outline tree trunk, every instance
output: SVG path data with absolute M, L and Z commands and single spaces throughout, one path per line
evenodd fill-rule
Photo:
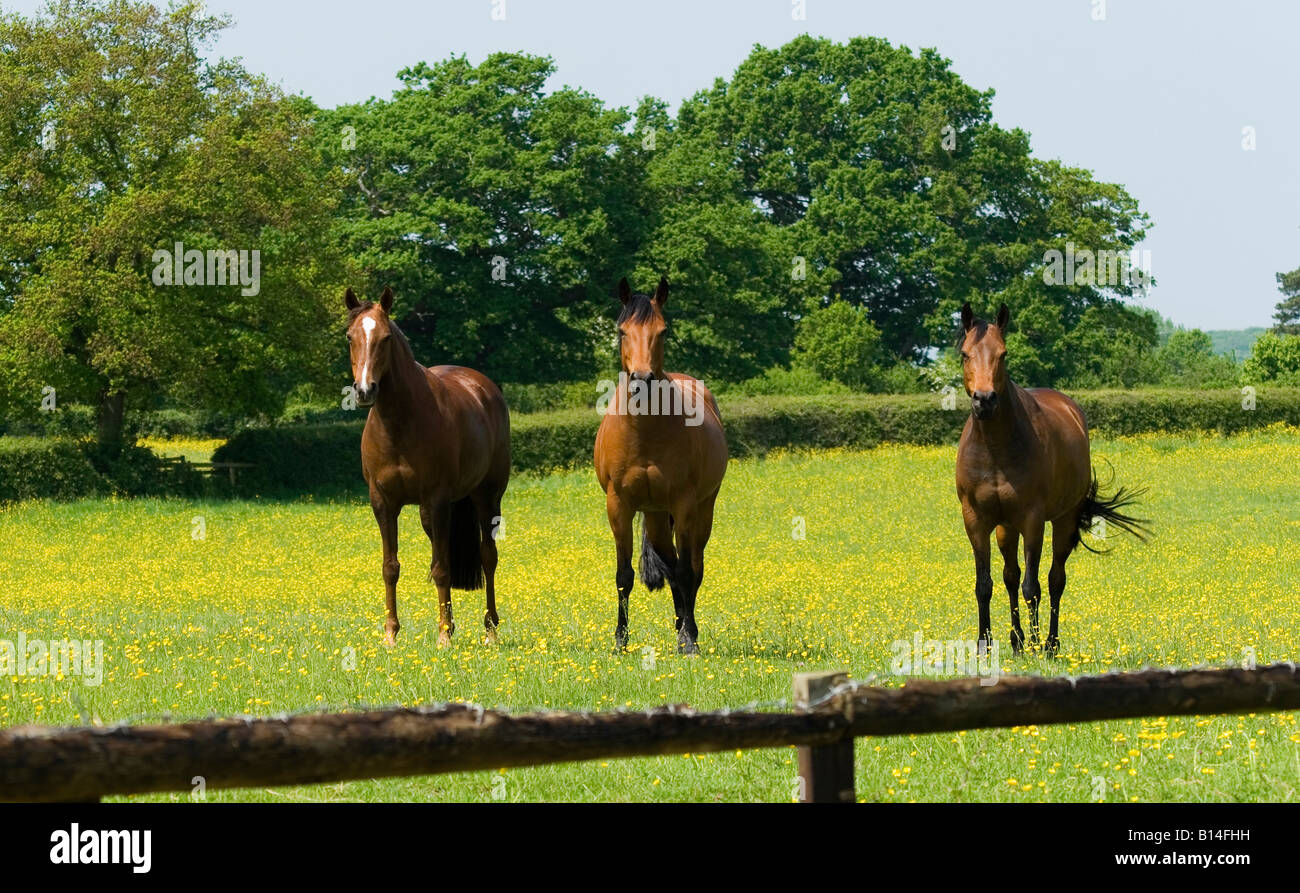
M 124 400 L 125 396 L 123 392 L 109 393 L 106 387 L 101 393 L 97 416 L 97 435 L 96 440 L 99 451 L 105 455 L 116 455 L 121 452 L 123 443 L 124 413 Z

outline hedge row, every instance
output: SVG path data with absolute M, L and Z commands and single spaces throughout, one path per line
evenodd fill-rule
M 114 456 L 102 455 L 90 441 L 4 437 L 0 441 L 0 502 L 47 498 L 65 500 L 109 495 L 132 496 L 198 496 L 204 493 L 204 480 L 191 465 L 163 463 L 151 450 L 133 445 Z
M 959 394 L 954 409 L 944 409 L 938 395 L 855 395 L 816 397 L 768 397 L 724 402 L 721 408 L 732 458 L 746 458 L 785 448 L 871 447 L 882 442 L 933 444 L 956 442 L 967 418 L 967 401 Z M 252 462 L 256 467 L 242 471 L 231 496 L 351 495 L 365 492 L 360 470 L 359 443 L 363 422 L 357 421 L 245 430 L 215 452 L 214 461 Z M 1300 388 L 1259 389 L 1253 410 L 1244 409 L 1245 396 L 1237 390 L 1199 392 L 1171 390 L 1082 392 L 1076 395 L 1096 436 L 1120 436 L 1156 431 L 1212 431 L 1230 433 L 1280 422 L 1300 426 Z M 599 417 L 593 409 L 557 411 L 512 417 L 512 453 L 515 472 L 544 472 L 589 464 Z M 225 492 L 231 489 L 227 482 L 217 483 Z
M 130 411 L 126 418 L 127 435 L 143 438 L 207 438 L 224 436 L 237 426 L 237 418 L 226 414 L 174 409 Z M 92 406 L 74 403 L 60 403 L 55 411 L 37 413 L 30 417 L 0 420 L 0 434 L 15 437 L 45 437 L 77 439 L 91 437 L 96 433 L 96 409 Z

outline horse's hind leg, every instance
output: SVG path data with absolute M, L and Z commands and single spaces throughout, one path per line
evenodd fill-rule
M 432 554 L 430 577 L 435 584 L 439 600 L 439 637 L 437 643 L 439 648 L 448 646 L 455 629 L 452 613 L 451 592 L 450 536 L 451 508 L 449 503 L 425 501 L 420 507 L 422 525 L 431 542 Z
M 680 516 L 675 513 L 674 517 L 677 527 L 678 576 L 682 589 L 683 621 L 678 632 L 679 654 L 699 654 L 698 629 L 695 617 L 696 600 L 704 575 L 704 550 L 710 536 L 716 498 L 715 494 L 702 502 L 682 511 Z
M 1060 602 L 1066 583 L 1065 563 L 1075 546 L 1077 538 L 1078 514 L 1075 513 L 1052 523 L 1053 540 L 1052 544 L 1053 558 L 1048 577 L 1050 606 L 1050 620 L 1049 631 L 1045 645 L 1045 652 L 1050 656 L 1054 656 L 1058 653 L 1060 645 L 1058 632 L 1059 610 Z
M 484 573 L 486 609 L 484 619 L 486 640 L 489 644 L 497 642 L 497 628 L 500 622 L 495 603 L 495 572 L 498 562 L 498 552 L 496 542 L 502 531 L 501 497 L 505 488 L 493 484 L 483 486 L 473 494 L 473 501 L 480 527 L 480 555 Z
M 1005 525 L 999 525 L 996 529 L 997 543 L 1003 559 L 1003 580 L 1009 596 L 1011 623 L 1011 642 L 1013 653 L 1019 654 L 1024 646 L 1024 634 L 1021 626 L 1019 612 L 1021 572 L 1018 560 L 1019 543 L 1020 537 L 1018 531 Z M 1033 643 L 1037 644 L 1037 613 L 1036 605 L 1031 607 L 1031 635 Z
M 672 594 L 675 614 L 675 628 L 680 632 L 684 619 L 684 604 L 681 584 L 677 578 L 678 559 L 673 540 L 673 524 L 671 516 L 668 512 L 645 512 L 643 535 L 668 572 L 664 574 Z M 643 566 L 643 583 L 646 583 L 646 570 Z

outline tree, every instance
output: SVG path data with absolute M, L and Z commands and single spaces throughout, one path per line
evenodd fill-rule
M 1300 385 L 1300 336 L 1266 332 L 1255 341 L 1251 355 L 1243 364 L 1242 379 L 1247 383 L 1265 382 L 1293 386 Z
M 1162 379 L 1168 384 L 1186 387 L 1217 387 L 1230 386 L 1236 382 L 1240 371 L 1237 364 L 1230 357 L 1215 355 L 1210 335 L 1198 329 L 1177 329 L 1170 334 L 1167 341 L 1157 352 L 1157 360 L 1162 368 Z
M 795 341 L 796 359 L 817 371 L 822 377 L 864 390 L 878 379 L 880 371 L 880 333 L 863 309 L 854 307 L 843 301 L 837 301 L 825 308 L 816 309 L 800 320 Z
M 324 116 L 319 138 L 322 150 L 350 182 L 334 235 L 364 269 L 370 290 L 394 286 L 398 320 L 423 363 L 464 363 L 505 381 L 562 380 L 589 375 L 595 367 L 594 347 L 614 306 L 614 284 L 628 272 L 647 223 L 638 188 L 646 160 L 639 138 L 624 131 L 630 117 L 624 109 L 607 109 L 592 95 L 567 88 L 548 93 L 543 88 L 555 69 L 549 58 L 498 52 L 474 67 L 463 57 L 409 67 L 398 74 L 403 86 L 389 99 L 341 107 Z
M 1274 316 L 1275 324 L 1272 330 L 1277 335 L 1300 335 L 1300 268 L 1287 273 L 1277 273 L 1276 277 L 1280 290 L 1285 298 L 1277 304 Z
M 341 276 L 333 253 L 323 239 L 334 204 L 334 191 L 309 140 L 310 103 L 285 96 L 232 62 L 205 62 L 202 54 L 229 20 L 203 14 L 197 3 L 174 6 L 163 12 L 146 2 L 58 0 L 35 18 L 0 16 L 0 239 L 0 363 L 4 404 L 16 416 L 34 411 L 44 385 L 54 386 L 59 401 L 82 400 L 98 405 L 98 444 L 110 453 L 122 446 L 126 411 L 162 401 L 241 413 L 277 413 L 292 385 L 323 376 Z
M 787 238 L 770 242 L 787 253 L 781 266 L 803 257 L 808 275 L 782 287 L 812 310 L 840 300 L 865 309 L 881 332 L 883 349 L 900 359 L 922 360 L 933 346 L 951 342 L 954 312 L 965 300 L 984 310 L 1006 301 L 1016 314 L 1037 304 L 1070 332 L 1090 307 L 1119 303 L 1136 291 L 1131 281 L 1045 283 L 1042 276 L 1048 253 L 1073 243 L 1092 252 L 1127 252 L 1142 240 L 1149 221 L 1121 186 L 1096 182 L 1088 172 L 1032 158 L 1026 133 L 998 128 L 991 118 L 992 91 L 979 92 L 966 85 L 933 49 L 915 53 L 876 38 L 854 38 L 843 45 L 804 35 L 774 50 L 757 45 L 728 82 L 722 79 L 681 106 L 677 131 L 692 145 L 718 147 L 742 197 Z M 1055 343 L 1033 339 L 1061 335 L 1055 324 L 1021 332 L 1051 379 L 1073 371 L 1054 367 Z
M 729 163 L 727 154 L 704 134 L 676 127 L 667 117 L 661 102 L 648 99 L 637 112 L 637 133 L 653 136 L 643 189 L 651 227 L 636 255 L 635 281 L 653 282 L 660 273 L 667 273 L 671 284 L 672 366 L 709 379 L 742 381 L 787 361 L 801 303 L 798 292 L 800 269 L 794 266 L 787 233 L 770 223 L 740 190 L 738 176 Z
M 1067 385 L 1080 388 L 1116 387 L 1131 388 L 1140 384 L 1151 384 L 1159 380 L 1159 370 L 1153 353 L 1158 343 L 1157 322 L 1152 316 L 1120 304 L 1112 303 L 1090 307 L 1084 312 L 1077 325 L 1062 338 L 1056 350 L 1072 359 Z

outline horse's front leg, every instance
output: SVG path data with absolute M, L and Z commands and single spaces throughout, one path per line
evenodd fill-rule
M 378 492 L 372 490 L 371 497 L 372 508 L 381 533 L 383 556 L 382 573 L 385 586 L 386 612 L 384 646 L 394 647 L 400 626 L 397 614 L 396 588 L 400 573 L 400 564 L 397 557 L 397 524 L 401 505 L 391 506 Z
M 607 493 L 607 515 L 616 546 L 616 583 L 618 603 L 617 623 L 615 633 L 615 653 L 619 653 L 626 649 L 628 642 L 628 607 L 630 594 L 635 578 L 632 563 L 632 529 L 635 510 L 611 487 Z
M 991 526 L 981 520 L 969 506 L 964 506 L 964 518 L 966 530 L 974 554 L 976 574 L 975 594 L 978 608 L 978 649 L 991 654 L 993 640 L 991 629 L 990 608 L 993 586 L 990 569 L 990 547 L 989 538 L 992 532 Z
M 1003 559 L 1003 578 L 1009 599 L 1011 619 L 1011 646 L 1014 654 L 1020 654 L 1026 641 L 1021 624 L 1019 611 L 1021 572 L 1018 559 L 1019 542 L 1020 538 L 1018 531 L 1004 524 L 996 527 L 996 535 L 999 549 Z M 1031 617 L 1031 630 L 1034 643 L 1037 644 L 1037 605 L 1030 605 Z
M 431 544 L 432 554 L 430 577 L 437 589 L 439 605 L 439 636 L 436 647 L 442 648 L 449 646 L 455 627 L 452 615 L 451 591 L 450 538 L 451 507 L 449 502 L 439 498 L 426 500 L 421 503 L 421 521 Z

